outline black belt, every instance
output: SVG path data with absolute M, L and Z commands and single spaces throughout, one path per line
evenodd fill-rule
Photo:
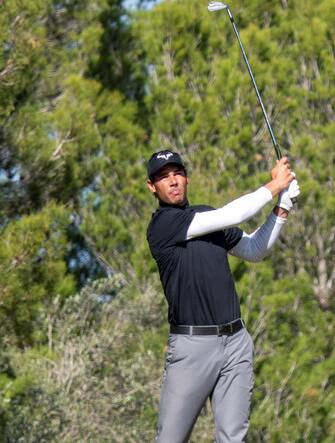
M 225 335 L 231 335 L 235 333 L 244 328 L 244 323 L 242 319 L 237 319 L 232 322 L 224 324 L 219 325 L 207 326 L 196 326 L 182 325 L 178 325 L 170 324 L 170 333 L 178 334 L 195 335 L 216 335 L 220 336 Z

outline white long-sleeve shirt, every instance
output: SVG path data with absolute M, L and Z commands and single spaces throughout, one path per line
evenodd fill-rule
M 256 191 L 243 196 L 218 209 L 199 213 L 196 213 L 188 229 L 186 239 L 188 240 L 216 231 L 235 226 L 246 221 L 257 214 L 266 204 L 272 200 L 272 194 L 267 188 L 261 187 Z M 276 216 L 272 211 L 264 224 L 251 234 L 243 233 L 242 238 L 234 248 L 227 252 L 232 255 L 239 257 L 249 261 L 256 262 L 261 261 L 271 249 L 278 237 L 287 219 Z

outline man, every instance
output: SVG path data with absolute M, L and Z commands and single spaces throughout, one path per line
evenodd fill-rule
M 280 160 L 271 172 L 272 180 L 254 192 L 243 196 L 217 210 L 207 206 L 190 206 L 187 199 L 188 178 L 186 169 L 180 155 L 167 149 L 153 154 L 148 163 L 148 189 L 158 198 L 159 208 L 153 215 L 147 231 L 147 237 L 151 252 L 157 263 L 169 310 L 168 316 L 170 331 L 161 397 L 157 436 L 158 443 L 182 443 L 188 441 L 194 424 L 207 398 L 210 397 L 215 419 L 216 441 L 220 443 L 235 443 L 244 441 L 248 430 L 250 402 L 253 383 L 252 360 L 253 344 L 241 318 L 239 303 L 226 253 L 252 261 L 260 261 L 272 247 L 282 228 L 292 207 L 291 199 L 300 193 L 298 184 L 291 171 L 287 156 Z M 252 217 L 278 194 L 278 203 L 264 224 L 252 234 L 247 234 L 235 226 Z

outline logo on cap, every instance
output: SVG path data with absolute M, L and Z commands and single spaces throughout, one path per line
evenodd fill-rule
M 168 158 L 174 155 L 172 154 L 174 153 L 168 152 L 170 153 L 163 154 L 159 154 L 158 153 L 157 158 L 164 158 L 166 160 L 170 159 Z

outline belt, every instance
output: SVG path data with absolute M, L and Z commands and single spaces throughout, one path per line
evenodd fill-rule
M 226 335 L 231 335 L 235 333 L 244 328 L 244 323 L 242 319 L 238 319 L 228 323 L 219 325 L 203 326 L 178 325 L 170 324 L 170 333 L 178 334 L 195 335 L 215 335 L 219 336 Z

